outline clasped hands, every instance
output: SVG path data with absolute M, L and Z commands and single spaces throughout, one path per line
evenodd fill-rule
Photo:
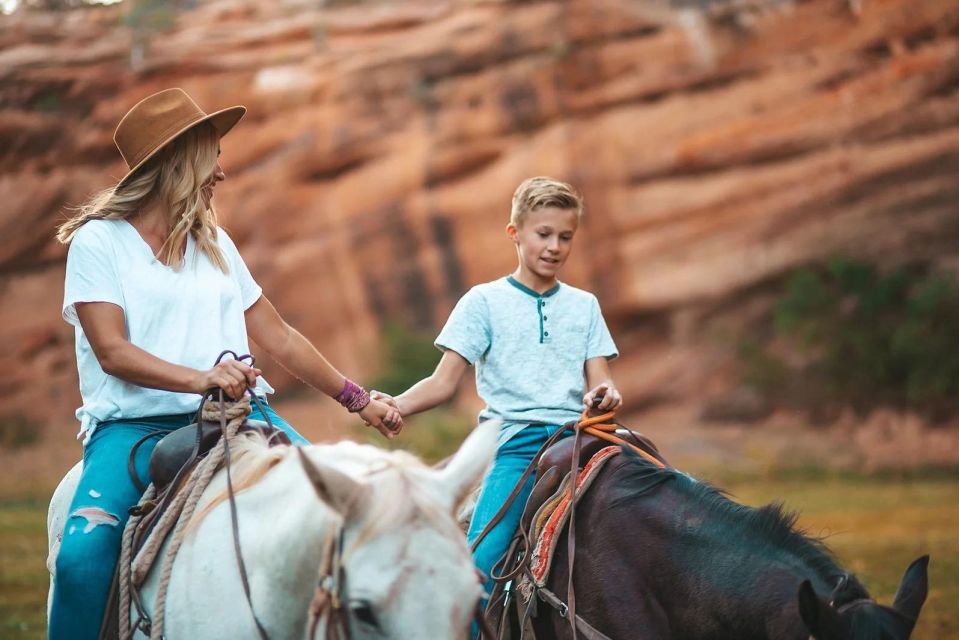
M 378 430 L 385 438 L 392 439 L 402 431 L 403 424 L 402 417 L 393 398 L 375 391 L 370 391 L 370 403 L 357 413 L 366 424 Z M 390 400 L 385 402 L 384 397 Z

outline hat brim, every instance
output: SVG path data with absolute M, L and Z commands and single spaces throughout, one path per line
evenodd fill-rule
M 192 122 L 170 135 L 152 151 L 133 167 L 129 171 L 117 184 L 116 188 L 121 187 L 131 179 L 143 165 L 165 148 L 168 144 L 187 131 L 204 122 L 210 122 L 218 132 L 221 138 L 233 128 L 246 113 L 246 106 L 234 106 L 208 114 L 202 118 Z

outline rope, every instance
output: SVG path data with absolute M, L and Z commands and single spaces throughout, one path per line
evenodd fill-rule
M 130 601 L 131 559 L 134 533 L 140 521 L 144 516 L 144 512 L 139 512 L 139 515 L 131 515 L 123 532 L 119 569 L 119 624 L 118 628 L 120 640 L 130 640 L 132 635 L 132 629 L 130 625 Z M 146 490 L 140 501 L 140 505 L 152 501 L 155 497 L 156 491 L 152 483 Z
M 172 526 L 173 534 L 162 560 L 162 566 L 154 608 L 154 619 L 149 630 L 150 640 L 162 640 L 163 636 L 166 598 L 174 560 L 200 498 L 223 460 L 227 439 L 232 439 L 251 411 L 249 396 L 225 405 L 227 424 L 225 437 L 221 437 L 207 456 L 201 459 L 158 522 L 142 548 L 130 564 L 133 534 L 138 517 L 132 517 L 124 531 L 121 557 L 120 590 L 120 640 L 129 640 L 132 632 L 129 622 L 130 596 L 130 580 L 135 585 L 141 584 L 155 560 Z M 204 403 L 201 416 L 202 421 L 218 422 L 221 418 L 223 409 L 219 403 Z M 152 483 L 141 503 L 149 496 L 153 497 L 154 489 Z
M 155 621 L 152 627 L 151 640 L 163 640 L 164 614 L 167 591 L 175 557 L 184 537 L 185 530 L 202 495 L 223 458 L 227 440 L 232 439 L 251 410 L 249 398 L 245 396 L 241 401 L 226 404 L 226 417 L 228 422 L 226 432 L 218 441 L 216 445 L 204 459 L 199 462 L 195 471 L 190 477 L 181 493 L 188 494 L 163 560 L 162 568 L 154 610 Z M 221 416 L 222 406 L 218 407 L 213 403 L 205 403 L 202 412 L 202 421 L 217 421 Z

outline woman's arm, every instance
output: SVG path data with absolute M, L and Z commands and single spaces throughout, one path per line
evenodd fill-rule
M 213 388 L 221 388 L 231 397 L 240 398 L 248 386 L 253 386 L 260 371 L 236 360 L 223 361 L 209 370 L 203 371 L 171 363 L 153 355 L 131 343 L 127 336 L 124 312 L 118 305 L 105 302 L 76 303 L 76 312 L 81 326 L 103 371 L 108 374 L 139 386 L 176 392 L 201 393 Z
M 463 375 L 469 366 L 469 362 L 458 353 L 451 350 L 446 350 L 433 373 L 428 377 L 418 382 L 402 393 L 391 399 L 385 394 L 375 391 L 375 397 L 384 399 L 397 408 L 403 417 L 431 409 L 451 399 L 456 392 Z
M 267 296 L 263 295 L 244 313 L 249 336 L 290 373 L 299 379 L 329 396 L 335 397 L 343 391 L 346 380 L 313 345 L 309 340 L 283 320 Z M 358 413 L 367 423 L 376 428 L 386 437 L 393 437 L 401 424 L 400 414 L 386 404 L 373 399 L 368 406 Z
M 603 398 L 597 408 L 603 411 L 617 410 L 622 404 L 622 396 L 616 388 L 612 380 L 607 357 L 594 357 L 585 362 L 585 374 L 588 391 L 584 396 L 583 402 L 587 409 L 592 407 L 593 401 L 597 398 Z

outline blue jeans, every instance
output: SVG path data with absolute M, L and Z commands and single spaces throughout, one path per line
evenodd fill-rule
M 139 501 L 141 494 L 130 478 L 127 466 L 129 452 L 137 440 L 151 432 L 161 430 L 167 432 L 192 423 L 196 414 L 175 415 L 110 421 L 99 424 L 83 451 L 83 471 L 64 526 L 63 537 L 57 558 L 53 600 L 48 632 L 49 639 L 97 640 L 116 563 L 119 557 L 123 528 L 129 516 L 128 509 Z M 151 452 L 164 433 L 160 433 L 143 443 L 136 452 L 134 466 L 142 483 L 148 484 L 148 466 Z M 273 424 L 288 434 L 295 446 L 309 443 L 264 402 L 264 408 Z M 249 418 L 263 420 L 263 416 L 255 405 Z
M 546 440 L 562 427 L 550 425 L 535 424 L 526 426 L 498 448 L 492 468 L 486 476 L 474 510 L 467 535 L 470 545 L 475 540 L 508 498 L 530 462 Z M 488 594 L 494 585 L 489 575 L 492 567 L 506 551 L 518 525 L 535 480 L 535 472 L 529 478 L 501 520 L 480 543 L 473 554 L 475 564 L 485 578 L 484 588 Z

